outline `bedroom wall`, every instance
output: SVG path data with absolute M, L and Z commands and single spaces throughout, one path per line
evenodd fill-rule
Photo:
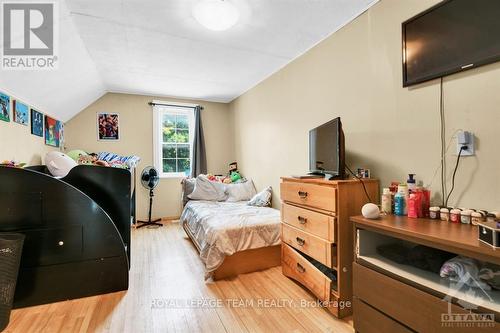
M 228 165 L 234 158 L 232 115 L 229 111 L 228 104 L 176 99 L 170 98 L 112 93 L 108 93 L 67 122 L 65 129 L 66 133 L 66 150 L 79 149 L 92 152 L 109 151 L 124 155 L 139 155 L 142 159 L 137 171 L 141 172 L 145 166 L 153 165 L 152 109 L 147 103 L 155 99 L 176 102 L 195 103 L 204 106 L 202 118 L 207 154 L 208 171 L 215 174 L 227 173 Z M 179 178 L 163 178 L 156 189 L 153 214 L 154 217 L 176 217 L 180 215 L 181 209 L 181 187 Z M 100 112 L 115 112 L 120 114 L 120 121 L 121 139 L 116 142 L 105 142 L 97 140 L 96 114 Z M 138 184 L 137 200 L 138 218 L 143 219 L 147 217 L 149 200 L 148 191 Z
M 46 153 L 56 148 L 45 145 L 43 137 L 39 137 L 31 134 L 31 127 L 30 123 L 26 126 L 13 122 L 12 106 L 12 102 L 16 97 L 0 87 L 0 90 L 11 97 L 10 105 L 10 122 L 7 122 L 0 120 L 0 162 L 6 160 L 13 160 L 19 163 L 22 162 L 31 165 L 37 165 L 42 164 L 42 160 Z M 45 113 L 45 110 L 37 108 L 36 104 L 29 104 L 34 101 L 24 99 L 20 99 L 21 101 L 38 110 Z
M 407 19 L 437 3 L 437 0 L 383 0 L 346 26 L 291 63 L 232 102 L 230 106 L 234 113 L 236 158 L 243 173 L 253 177 L 258 187 L 272 185 L 274 189 L 274 205 L 279 207 L 279 176 L 305 173 L 308 169 L 308 130 L 338 116 L 342 117 L 346 139 L 347 161 L 351 168 L 366 167 L 386 186 L 392 180 L 406 181 L 407 173 L 412 172 L 427 185 L 431 185 L 436 203 L 440 203 L 440 185 L 439 172 L 434 176 L 440 162 L 439 79 L 407 89 L 402 87 L 401 50 L 401 23 Z M 456 129 L 472 130 L 477 136 L 477 156 L 462 159 L 458 173 L 456 191 L 450 200 L 451 205 L 500 210 L 500 155 L 498 151 L 498 127 L 500 123 L 500 63 L 490 65 L 444 78 L 446 121 L 446 143 L 451 139 Z M 447 156 L 448 185 L 456 158 L 454 140 Z

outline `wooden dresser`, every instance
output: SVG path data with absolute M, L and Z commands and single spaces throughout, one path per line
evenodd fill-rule
M 441 278 L 437 271 L 429 271 L 406 264 L 397 263 L 381 255 L 381 246 L 392 244 L 404 245 L 408 247 L 419 245 L 441 250 L 495 264 L 500 265 L 500 251 L 478 241 L 478 227 L 426 219 L 412 219 L 390 215 L 377 220 L 369 220 L 360 216 L 352 217 L 355 229 L 356 252 L 353 277 L 354 299 L 354 325 L 356 332 L 363 333 L 408 332 L 446 332 L 461 333 L 500 332 L 500 290 L 487 290 L 477 287 L 471 288 L 462 282 L 454 283 L 445 278 Z
M 350 216 L 359 214 L 362 206 L 368 201 L 361 184 L 359 180 L 339 180 L 331 181 L 323 179 L 300 179 L 283 177 L 280 185 L 282 206 L 281 212 L 282 228 L 282 266 L 283 274 L 299 282 L 308 289 L 336 316 L 340 318 L 352 314 L 352 290 L 353 230 L 349 220 Z M 379 194 L 379 184 L 377 180 L 365 179 L 364 183 L 372 200 L 378 202 Z

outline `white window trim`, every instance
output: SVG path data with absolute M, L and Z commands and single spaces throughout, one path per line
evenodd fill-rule
M 163 113 L 187 115 L 189 117 L 190 159 L 192 168 L 193 154 L 194 126 L 194 108 L 198 105 L 194 104 L 180 103 L 175 103 L 163 101 L 153 101 L 154 104 L 168 104 L 168 106 L 156 105 L 153 106 L 153 160 L 154 166 L 158 171 L 161 178 L 186 178 L 185 172 L 173 172 L 167 173 L 163 172 L 163 166 L 162 159 L 163 151 L 162 142 L 159 141 L 162 137 L 161 128 Z

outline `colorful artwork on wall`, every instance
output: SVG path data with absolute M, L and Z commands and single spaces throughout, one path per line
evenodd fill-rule
M 98 140 L 115 141 L 119 140 L 119 114 L 115 113 L 97 113 L 97 122 Z
M 45 116 L 45 144 L 51 146 L 55 147 L 59 147 L 60 145 L 60 133 L 61 123 L 58 121 L 46 115 Z
M 17 100 L 13 100 L 13 121 L 20 124 L 27 126 L 28 125 L 29 109 L 27 105 Z
M 31 109 L 31 134 L 41 137 L 43 137 L 44 133 L 43 132 L 44 124 L 43 115 L 42 113 L 35 110 L 36 109 Z
M 10 98 L 9 96 L 2 93 L 0 93 L 0 120 L 8 122 L 10 121 Z

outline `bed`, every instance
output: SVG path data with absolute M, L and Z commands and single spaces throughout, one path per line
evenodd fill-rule
M 199 252 L 201 259 L 205 266 L 205 279 L 212 278 L 216 280 L 245 273 L 261 270 L 280 265 L 280 214 L 279 210 L 267 207 L 256 207 L 247 205 L 247 201 L 233 202 L 197 201 L 191 200 L 185 206 L 180 219 L 185 231 Z
M 45 166 L 34 166 L 23 169 L 0 166 L 0 232 L 16 232 L 24 234 L 25 238 L 14 302 L 14 307 L 18 308 L 119 291 L 128 289 L 128 276 L 130 264 L 130 224 L 134 217 L 134 170 L 85 165 L 75 166 L 64 178 L 57 178 L 50 175 Z

